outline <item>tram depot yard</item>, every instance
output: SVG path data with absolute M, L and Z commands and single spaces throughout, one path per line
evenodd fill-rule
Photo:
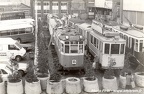
M 19 81 L 19 91 L 18 87 L 8 86 L 12 84 L 8 81 L 7 86 L 0 86 L 0 93 L 5 94 L 6 91 L 9 94 L 39 94 L 43 94 L 47 93 L 51 94 L 64 94 L 62 93 L 79 94 L 77 93 L 84 94 L 94 93 L 103 94 L 103 93 L 110 94 L 121 94 L 125 93 L 128 94 L 143 94 L 144 81 L 143 72 L 144 67 L 142 62 L 136 57 L 143 54 L 144 40 L 144 35 L 139 28 L 133 26 L 131 27 L 127 27 L 115 24 L 114 22 L 109 22 L 107 23 L 102 20 L 95 19 L 91 23 L 89 22 L 83 21 L 77 18 L 72 18 L 68 20 L 64 20 L 66 24 L 63 24 L 63 21 L 59 18 L 53 15 L 48 15 L 48 28 L 42 28 L 40 20 L 38 23 L 38 32 L 34 32 L 33 24 L 34 20 L 19 20 L 16 24 L 12 24 L 8 22 L 0 22 L 1 26 L 5 26 L 4 23 L 7 24 L 12 25 L 16 28 L 12 28 L 12 26 L 9 26 L 9 30 L 10 34 L 6 36 L 9 36 L 11 34 L 17 34 L 16 36 L 20 35 L 20 34 L 29 36 L 29 41 L 35 39 L 35 59 L 30 59 L 31 56 L 26 56 L 28 52 L 23 48 L 31 48 L 31 44 L 21 44 L 24 38 L 5 38 L 5 32 L 6 28 L 0 31 L 0 36 L 3 36 L 0 39 L 0 59 L 8 55 L 8 58 L 14 59 L 18 62 L 24 62 L 28 65 L 25 67 L 30 67 L 26 74 L 23 78 L 23 85 Z M 135 86 L 129 90 L 125 89 L 126 83 L 126 78 L 121 76 L 121 70 L 124 74 L 131 71 L 133 74 Z M 48 77 L 44 78 L 39 77 L 39 74 L 44 74 Z M 16 30 L 19 23 L 20 29 Z M 140 32 L 136 34 L 131 34 L 134 32 Z M 0 73 L 4 73 L 1 68 Z M 34 82 L 34 80 L 38 80 L 38 82 Z M 13 33 L 12 30 L 17 32 Z M 30 73 L 32 75 L 26 75 Z M 108 80 L 112 78 L 112 81 Z M 27 82 L 31 80 L 31 83 Z M 134 56 L 132 55 L 137 54 Z M 43 65 L 39 64 L 42 63 Z

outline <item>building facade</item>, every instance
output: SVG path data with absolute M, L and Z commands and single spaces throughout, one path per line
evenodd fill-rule
M 35 6 L 35 10 L 37 10 L 38 17 L 40 17 L 44 15 L 47 15 L 48 13 L 61 15 L 62 14 L 76 14 L 76 15 L 80 13 L 84 13 L 89 11 L 93 6 L 94 8 L 94 1 L 96 0 L 37 0 L 34 4 L 33 6 Z
M 31 13 L 30 8 L 31 10 L 30 6 L 28 6 L 22 3 L 19 4 L 15 3 L 8 3 L 2 4 L 1 2 L 0 7 L 0 12 L 14 11 L 21 11 L 25 12 L 25 14 L 26 18 L 30 18 L 31 16 L 30 11 Z
M 122 19 L 124 23 L 128 23 L 128 19 L 131 23 L 144 26 L 144 20 L 143 22 L 144 16 L 144 0 L 95 0 L 95 7 L 96 13 L 99 11 L 104 13 L 104 11 L 108 11 L 108 14 L 111 15 L 112 15 L 113 12 L 115 14 L 121 16 Z M 120 6 L 116 7 L 115 4 L 116 6 L 115 2 L 122 2 L 122 8 L 123 12 L 122 12 L 119 10 Z

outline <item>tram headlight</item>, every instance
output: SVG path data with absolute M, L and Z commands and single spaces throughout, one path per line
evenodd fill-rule
M 66 39 L 69 39 L 69 36 L 66 36 Z
M 84 37 L 80 36 L 80 40 L 81 39 Z

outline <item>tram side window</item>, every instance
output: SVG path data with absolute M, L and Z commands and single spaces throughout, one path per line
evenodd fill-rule
M 110 44 L 105 44 L 105 54 L 109 54 L 109 52 Z
M 141 53 L 143 50 L 143 40 L 140 40 L 140 42 L 139 46 L 140 44 L 139 49 Z
M 91 42 L 93 45 L 93 36 L 91 34 Z
M 136 38 L 135 43 L 135 50 L 138 51 L 138 40 Z
M 64 52 L 64 46 L 65 45 L 61 44 L 61 51 Z
M 119 54 L 119 44 L 111 44 L 111 54 Z
M 94 38 L 94 45 L 96 48 L 96 38 Z
M 120 54 L 124 54 L 124 50 L 125 48 L 124 44 L 121 44 L 121 49 Z
M 99 44 L 98 46 L 99 42 L 97 38 L 96 41 L 97 39 L 97 45 L 96 43 L 97 49 L 98 49 Z

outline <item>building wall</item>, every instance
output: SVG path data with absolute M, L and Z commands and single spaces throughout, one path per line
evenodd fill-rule
M 124 23 L 128 23 L 128 20 L 127 22 L 126 18 L 130 20 L 133 24 L 143 25 L 144 27 L 144 20 L 143 22 L 144 18 L 144 0 L 123 0 L 123 21 Z M 114 1 L 121 1 L 119 0 L 95 0 L 95 7 L 106 8 L 108 9 L 112 9 L 112 4 L 110 4 Z
M 88 2 L 92 3 L 94 0 L 43 0 L 43 4 L 41 2 L 41 0 L 37 0 L 37 6 L 34 8 L 37 9 L 39 18 L 42 14 L 43 11 L 44 15 L 48 14 L 49 13 L 58 14 L 60 15 L 66 13 L 70 14 L 77 13 L 82 13 L 87 11 Z M 42 10 L 42 5 L 43 5 L 43 9 Z

